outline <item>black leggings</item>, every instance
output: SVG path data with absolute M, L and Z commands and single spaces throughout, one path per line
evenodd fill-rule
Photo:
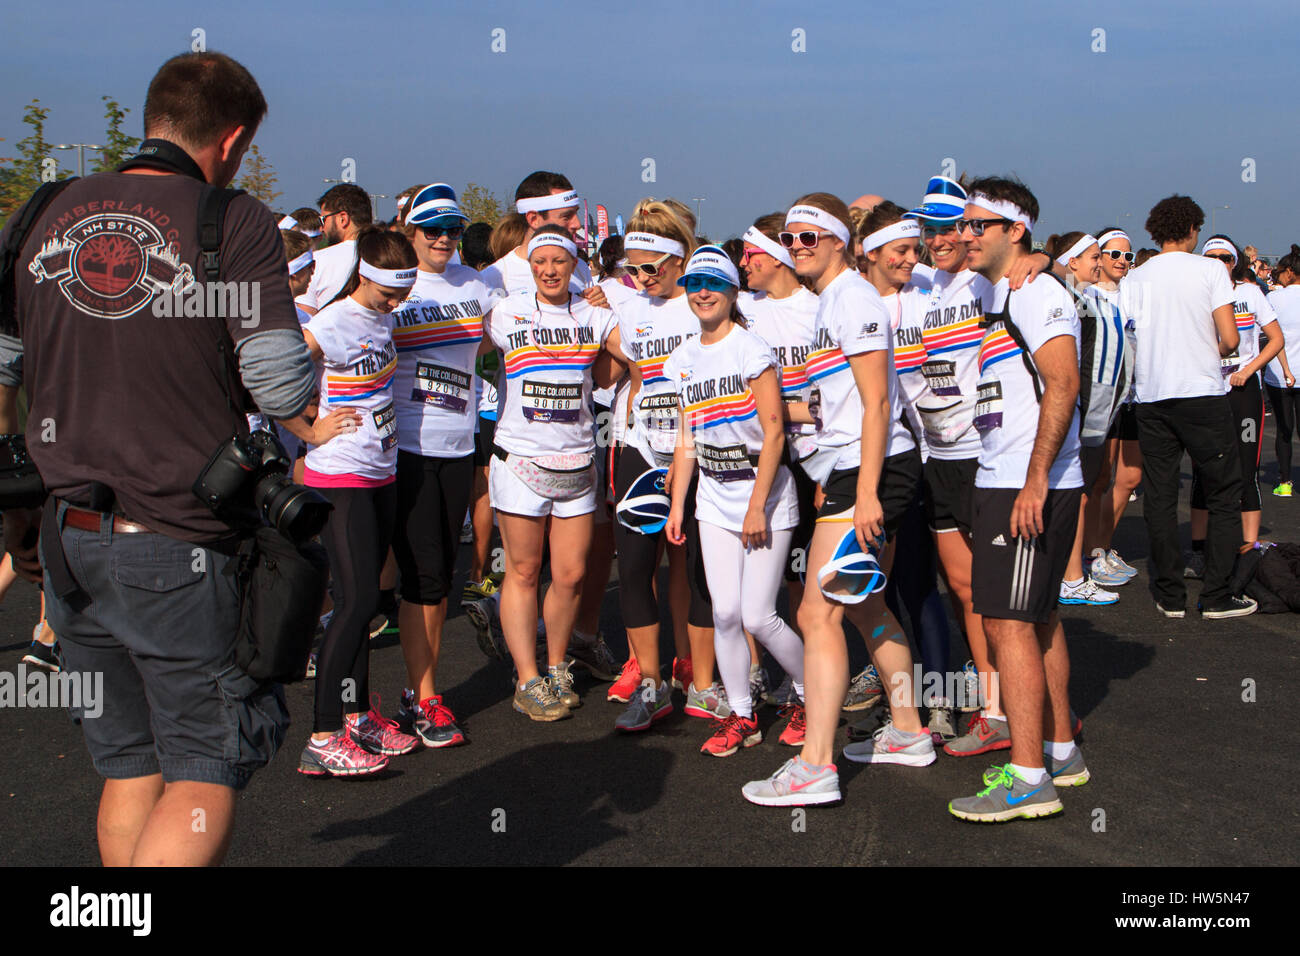
M 437 606 L 449 593 L 459 546 L 459 538 L 473 485 L 474 455 L 457 458 L 439 458 L 398 450 L 396 516 L 392 546 L 400 576 L 402 599 L 414 605 Z
M 333 615 L 318 652 L 315 697 L 314 732 L 327 733 L 342 729 L 344 712 L 366 711 L 369 699 L 368 676 L 369 623 L 378 610 L 380 576 L 391 543 L 396 511 L 396 485 L 392 483 L 376 488 L 317 488 L 335 507 L 319 537 L 329 556 L 334 606 Z
M 1242 512 L 1261 511 L 1261 499 L 1258 482 L 1258 467 L 1260 459 L 1261 435 L 1263 420 L 1263 397 L 1257 375 L 1251 377 L 1245 385 L 1233 387 L 1228 395 L 1237 434 L 1242 483 L 1242 491 L 1240 508 Z M 1191 496 L 1191 508 L 1206 510 L 1204 491 L 1198 469 L 1193 466 Z
M 632 629 L 660 623 L 658 606 L 653 589 L 655 573 L 659 563 L 659 546 L 665 532 L 647 536 L 630 530 L 615 520 L 614 530 L 619 576 L 620 603 L 624 626 Z M 699 545 L 698 526 L 694 515 L 695 483 L 698 479 L 694 479 L 687 495 L 687 516 L 685 522 L 687 574 L 690 590 L 689 624 L 699 627 L 713 628 L 712 610 Z M 615 501 L 620 501 L 635 480 L 650 467 L 635 448 L 624 447 L 618 450 L 615 469 Z
M 1279 467 L 1279 483 L 1291 482 L 1292 458 L 1292 434 L 1296 432 L 1300 424 L 1297 420 L 1297 398 L 1300 394 L 1300 389 L 1279 387 L 1268 384 L 1266 388 L 1275 419 L 1275 452 Z

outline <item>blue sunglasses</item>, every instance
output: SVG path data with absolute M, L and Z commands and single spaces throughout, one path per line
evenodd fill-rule
M 733 287 L 730 283 L 722 279 L 697 274 L 685 277 L 683 285 L 688 293 L 696 293 L 706 289 L 713 292 L 725 292 Z

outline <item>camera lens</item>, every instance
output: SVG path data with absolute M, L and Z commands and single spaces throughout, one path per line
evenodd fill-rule
M 255 493 L 255 502 L 268 524 L 296 543 L 302 543 L 317 535 L 324 526 L 333 507 L 326 499 L 314 490 L 294 483 L 284 475 L 268 474 L 259 479 Z

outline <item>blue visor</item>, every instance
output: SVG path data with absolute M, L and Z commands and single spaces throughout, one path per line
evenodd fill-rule
M 922 204 L 903 215 L 908 218 L 928 219 L 941 221 L 958 219 L 963 215 L 967 199 L 967 192 L 959 183 L 943 175 L 930 178 Z
M 849 528 L 837 546 L 832 558 L 818 571 L 817 580 L 821 592 L 828 600 L 842 604 L 856 604 L 883 590 L 887 584 L 887 578 L 872 551 L 862 551 L 853 528 Z
M 649 535 L 656 534 L 665 527 L 671 506 L 671 500 L 664 490 L 668 469 L 659 468 L 645 471 L 630 485 L 626 493 L 617 505 L 615 511 L 618 522 L 626 528 L 637 533 Z

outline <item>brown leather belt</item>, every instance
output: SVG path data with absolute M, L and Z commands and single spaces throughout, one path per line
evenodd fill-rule
M 88 531 L 100 531 L 102 516 L 100 512 L 69 505 L 65 513 L 64 520 L 65 526 Z M 113 533 L 152 533 L 152 530 L 143 525 L 114 515 L 112 526 Z

